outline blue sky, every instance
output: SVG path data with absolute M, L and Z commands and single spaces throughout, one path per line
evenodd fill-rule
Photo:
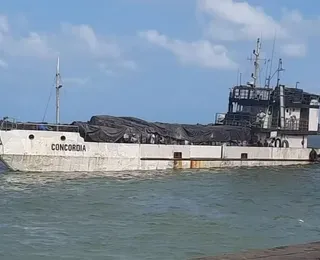
M 82 0 L 72 1 L 14 0 L 8 1 L 0 0 L 1 7 L 0 20 L 0 77 L 1 91 L 0 116 L 11 116 L 24 121 L 41 121 L 45 114 L 45 120 L 54 122 L 55 116 L 54 76 L 57 56 L 60 55 L 63 86 L 61 93 L 61 121 L 68 123 L 74 120 L 89 120 L 92 115 L 103 114 L 140 117 L 146 120 L 193 123 L 209 123 L 213 121 L 216 113 L 227 111 L 228 91 L 237 81 L 237 71 L 241 70 L 243 81 L 248 80 L 253 67 L 247 59 L 255 45 L 256 38 L 262 36 L 262 55 L 267 58 L 271 56 L 273 39 L 276 31 L 276 43 L 274 69 L 278 58 L 282 57 L 285 70 L 282 76 L 282 83 L 293 86 L 297 80 L 305 90 L 319 93 L 319 55 L 318 46 L 320 34 L 320 22 L 319 18 L 320 2 L 315 1 L 307 5 L 299 0 L 237 1 L 233 0 L 98 0 L 92 1 Z M 261 76 L 266 74 L 263 66 Z

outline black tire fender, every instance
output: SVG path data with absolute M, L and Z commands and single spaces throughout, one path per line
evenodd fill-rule
M 312 149 L 309 154 L 309 160 L 313 162 L 317 160 L 317 156 L 318 156 L 316 151 L 313 149 Z
M 289 144 L 288 140 L 282 140 L 282 146 L 281 147 L 289 148 Z

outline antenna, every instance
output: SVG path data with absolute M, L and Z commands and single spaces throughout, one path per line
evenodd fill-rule
M 265 62 L 266 66 L 265 79 L 265 87 L 269 86 L 268 85 L 269 75 L 268 77 L 269 67 L 270 59 L 269 59 Z
M 239 74 L 240 72 L 238 67 L 237 74 L 237 81 L 236 85 L 238 86 L 239 84 Z
M 59 92 L 61 87 L 62 87 L 61 83 L 60 72 L 60 62 L 59 55 L 57 60 L 56 75 L 56 118 L 57 132 L 58 130 L 58 126 L 60 123 L 60 97 Z
M 277 88 L 279 86 L 280 78 L 280 72 L 284 71 L 286 69 L 283 69 L 282 64 L 282 59 L 280 58 L 278 63 L 278 67 L 276 71 L 275 71 L 271 77 L 269 76 L 268 80 L 270 84 L 270 79 L 272 79 L 273 78 L 276 73 L 277 75 L 277 86 L 276 84 Z
M 239 68 L 237 71 L 237 86 L 241 86 L 242 82 L 242 74 Z
M 271 78 L 272 69 L 274 54 L 275 49 L 276 35 L 276 30 L 275 32 L 273 44 L 272 53 L 270 67 L 269 76 L 267 80 L 267 88 L 270 88 L 271 79 L 272 77 Z

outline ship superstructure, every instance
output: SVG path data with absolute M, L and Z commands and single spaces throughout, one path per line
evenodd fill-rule
M 281 83 L 280 78 L 280 74 L 283 70 L 282 63 L 282 59 L 279 59 L 278 66 L 276 71 L 277 79 L 275 88 L 270 86 L 270 77 L 266 80 L 267 84 L 263 87 L 257 85 L 259 65 L 259 57 L 261 45 L 259 38 L 257 41 L 257 50 L 252 51 L 256 57 L 254 61 L 255 72 L 252 75 L 253 81 L 246 84 L 240 84 L 235 86 L 230 90 L 228 108 L 227 113 L 216 113 L 216 124 L 249 127 L 257 140 L 256 142 L 281 147 L 306 147 L 306 137 L 310 135 L 316 135 L 318 131 L 319 115 L 319 95 L 308 93 L 296 87 L 289 87 Z

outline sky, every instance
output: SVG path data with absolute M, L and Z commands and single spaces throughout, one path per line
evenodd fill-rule
M 263 86 L 267 69 L 266 64 L 270 67 L 273 45 L 275 43 L 272 66 L 272 73 L 276 70 L 278 59 L 282 58 L 284 71 L 281 76 L 281 83 L 294 87 L 297 81 L 302 89 L 315 93 L 319 92 L 319 75 L 320 54 L 318 47 L 320 40 L 320 1 L 313 1 L 307 4 L 300 0 L 251 0 L 247 1 L 233 0 L 81 0 L 61 1 L 25 0 L 0 0 L 0 84 L 1 88 L 0 117 L 7 116 L 13 117 L 20 121 L 55 121 L 55 96 L 54 81 L 57 57 L 60 56 L 60 71 L 63 86 L 61 90 L 60 113 L 61 122 L 87 121 L 94 115 L 132 116 L 152 121 L 187 123 L 213 123 L 216 113 L 227 112 L 229 90 L 238 82 L 240 72 L 243 83 L 249 81 L 253 66 L 249 59 L 256 44 L 256 40 L 259 36 L 262 41 L 260 82 Z

